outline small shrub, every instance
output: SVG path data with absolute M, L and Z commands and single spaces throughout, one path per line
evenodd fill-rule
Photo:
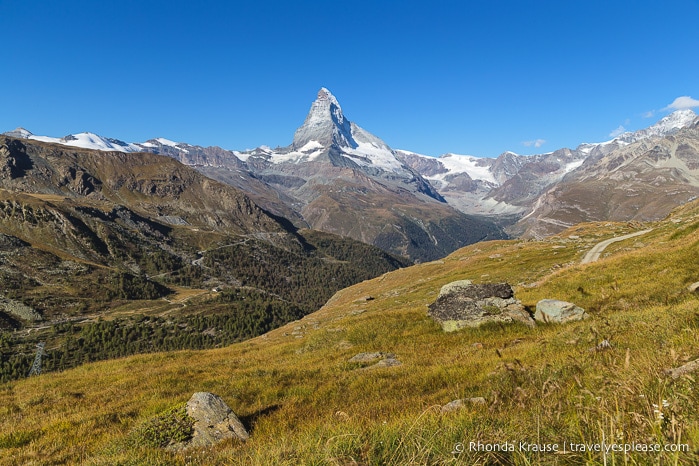
M 186 412 L 186 403 L 183 403 L 168 410 L 161 414 L 150 419 L 135 429 L 132 435 L 133 439 L 137 445 L 158 448 L 162 448 L 189 440 L 192 437 L 194 421 Z

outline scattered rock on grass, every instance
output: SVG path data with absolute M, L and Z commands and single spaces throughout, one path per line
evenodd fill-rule
M 672 378 L 675 379 L 689 373 L 699 371 L 699 359 L 695 360 L 687 363 L 682 366 L 675 368 L 666 370 L 665 373 Z
M 355 302 L 366 302 L 371 301 L 375 299 L 373 296 L 369 295 L 357 299 Z
M 537 303 L 534 318 L 537 321 L 547 323 L 563 323 L 581 320 L 589 317 L 585 310 L 572 303 L 551 299 L 543 299 Z
M 462 409 L 469 405 L 482 405 L 486 404 L 485 398 L 481 397 L 473 397 L 471 398 L 453 400 L 440 408 L 443 413 L 457 411 Z
M 363 353 L 360 353 L 349 359 L 349 362 L 362 363 L 369 363 L 378 360 L 375 364 L 362 368 L 367 369 L 398 366 L 402 364 L 393 353 L 375 352 L 367 352 Z
M 390 357 L 382 360 L 373 365 L 366 368 L 367 369 L 386 367 L 392 367 L 402 365 L 402 364 L 399 360 L 394 357 Z
M 193 447 L 211 446 L 229 438 L 237 438 L 241 440 L 246 440 L 250 437 L 242 423 L 222 398 L 217 395 L 207 392 L 196 392 L 192 396 L 186 405 L 186 412 L 194 421 L 192 436 L 190 440 L 174 446 L 175 450 Z
M 692 283 L 694 284 L 689 285 L 687 289 L 691 292 L 695 292 L 699 290 L 699 282 Z
M 534 326 L 534 321 L 520 302 L 514 298 L 514 293 L 510 285 L 506 283 L 496 283 L 474 284 L 468 280 L 460 280 L 443 286 L 436 301 L 429 306 L 428 315 L 437 321 L 446 332 L 454 331 L 465 327 L 477 327 L 488 322 L 500 322 L 507 323 L 518 321 L 530 326 Z
M 366 362 L 370 362 L 377 359 L 391 358 L 395 358 L 395 355 L 391 353 L 377 352 L 362 352 L 364 353 L 359 353 L 351 358 L 350 358 L 349 362 L 358 362 L 362 363 Z

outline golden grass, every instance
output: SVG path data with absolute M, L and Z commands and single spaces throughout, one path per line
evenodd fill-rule
M 670 381 L 662 371 L 699 356 L 699 298 L 685 290 L 688 284 L 699 279 L 699 233 L 675 234 L 694 220 L 696 209 L 679 209 L 673 220 L 658 223 L 636 248 L 637 237 L 609 248 L 610 257 L 581 267 L 579 260 L 594 243 L 641 228 L 623 224 L 582 225 L 542 242 L 503 241 L 475 244 L 439 261 L 399 270 L 341 291 L 320 311 L 255 339 L 216 350 L 145 355 L 87 365 L 62 373 L 47 374 L 0 386 L 0 464 L 200 464 L 292 465 L 303 464 L 691 464 L 699 461 L 699 398 L 694 375 Z M 426 316 L 426 306 L 434 300 L 441 286 L 456 279 L 510 282 L 526 306 L 544 297 L 574 301 L 591 311 L 592 319 L 561 326 L 489 326 L 446 334 Z M 130 433 L 144 421 L 188 399 L 194 391 L 211 391 L 223 397 L 252 432 L 247 443 L 228 441 L 209 449 L 175 453 L 130 444 Z M 689 444 L 692 452 L 612 453 L 469 452 L 469 442 L 488 444 L 550 443 Z M 368 370 L 347 360 L 364 351 L 394 352 L 402 366 Z M 439 407 L 456 398 L 486 397 L 486 405 L 472 404 L 454 413 L 442 413 Z M 606 338 L 612 347 L 595 349 Z

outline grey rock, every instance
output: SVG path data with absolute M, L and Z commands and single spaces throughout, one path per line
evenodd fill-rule
M 585 310 L 572 303 L 551 299 L 545 299 L 537 302 L 534 318 L 537 322 L 552 323 L 564 323 L 572 321 L 576 321 L 585 319 L 589 317 Z
M 185 220 L 179 216 L 158 216 L 157 220 L 170 225 L 189 225 L 189 223 Z
M 460 399 L 454 400 L 441 407 L 441 411 L 444 413 L 457 411 L 462 409 L 469 405 L 486 405 L 486 400 L 482 397 L 471 397 L 473 398 Z
M 402 365 L 402 362 L 397 359 L 394 357 L 389 357 L 384 359 L 371 366 L 367 367 L 367 369 L 387 367 L 393 367 Z
M 509 323 L 517 321 L 530 326 L 534 326 L 534 321 L 519 301 L 514 298 L 514 293 L 510 285 L 506 283 L 496 283 L 474 284 L 468 280 L 460 280 L 443 286 L 436 301 L 429 306 L 428 315 L 437 321 L 446 332 L 453 331 L 466 327 L 477 327 L 488 322 L 496 322 Z
M 349 362 L 362 363 L 370 363 L 376 361 L 377 362 L 369 366 L 360 369 L 365 370 L 386 367 L 392 367 L 402 365 L 402 362 L 397 359 L 395 354 L 391 353 L 377 352 L 363 352 L 365 353 L 360 353 L 349 359 Z
M 192 438 L 186 443 L 185 447 L 211 446 L 227 438 L 237 438 L 245 441 L 250 437 L 242 423 L 228 405 L 217 395 L 207 392 L 197 392 L 192 395 L 186 406 L 187 414 L 195 420 Z
M 676 368 L 668 369 L 665 372 L 665 374 L 674 379 L 678 378 L 686 374 L 694 372 L 699 371 L 699 359 L 696 359 L 681 366 Z
M 691 292 L 696 292 L 698 289 L 699 291 L 699 282 L 695 282 L 687 287 L 687 289 Z

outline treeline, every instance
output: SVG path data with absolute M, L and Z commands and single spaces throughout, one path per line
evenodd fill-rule
M 68 369 L 84 363 L 144 353 L 189 349 L 206 349 L 224 346 L 259 335 L 303 316 L 303 310 L 296 305 L 253 290 L 229 290 L 219 294 L 206 305 L 207 312 L 215 313 L 168 318 L 139 315 L 131 317 L 77 324 L 70 322 L 55 324 L 47 338 L 46 350 L 42 360 L 42 372 Z M 27 376 L 35 355 L 34 342 L 24 342 L 21 353 L 15 345 L 19 344 L 10 333 L 0 333 L 0 383 Z

